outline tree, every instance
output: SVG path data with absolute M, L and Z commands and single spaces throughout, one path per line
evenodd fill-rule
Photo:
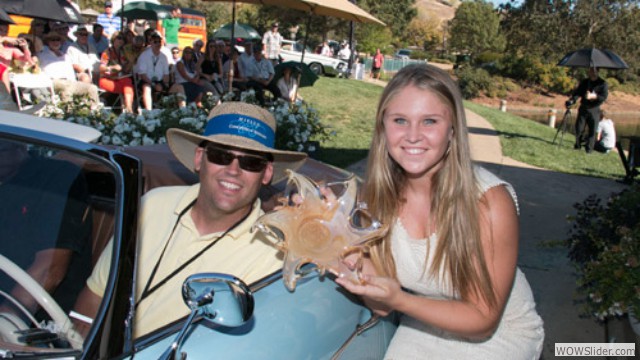
M 441 23 L 433 17 L 431 17 L 427 20 L 413 19 L 407 28 L 406 32 L 402 38 L 403 41 L 410 46 L 416 46 L 426 50 L 430 50 L 440 43 L 442 35 Z
M 462 52 L 468 52 L 474 55 L 487 51 L 502 52 L 505 46 L 505 39 L 500 30 L 500 24 L 499 17 L 492 5 L 481 0 L 477 0 L 472 2 L 463 2 L 457 9 L 454 17 L 451 22 L 450 32 L 451 36 L 450 41 L 450 45 L 452 48 Z
M 396 0 L 392 1 L 386 0 L 360 0 L 356 4 L 366 10 L 383 22 L 390 28 L 393 37 L 400 39 L 406 31 L 409 24 L 417 15 L 417 11 L 415 8 L 415 0 Z

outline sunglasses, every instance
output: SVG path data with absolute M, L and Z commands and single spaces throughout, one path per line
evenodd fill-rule
M 261 172 L 267 167 L 269 160 L 263 157 L 248 155 L 236 155 L 228 151 L 210 145 L 205 147 L 206 156 L 208 161 L 211 163 L 224 166 L 230 165 L 234 159 L 238 159 L 239 167 L 243 170 L 251 172 Z

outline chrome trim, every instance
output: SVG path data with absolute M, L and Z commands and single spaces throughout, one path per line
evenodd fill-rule
M 373 316 L 363 324 L 358 325 L 354 331 L 338 350 L 334 354 L 331 358 L 331 360 L 338 360 L 344 351 L 351 343 L 356 337 L 360 335 L 374 326 L 379 322 L 379 317 L 377 314 L 373 314 Z

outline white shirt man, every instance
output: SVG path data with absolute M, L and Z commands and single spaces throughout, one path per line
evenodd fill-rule
M 605 117 L 605 113 L 603 109 L 601 116 L 601 120 L 598 124 L 596 133 L 598 140 L 593 148 L 597 151 L 606 153 L 615 147 L 616 141 L 616 136 L 614 122 L 610 119 Z
M 339 52 L 338 53 L 338 58 L 345 61 L 348 61 L 351 55 L 351 52 L 349 48 L 349 45 L 345 43 L 346 44 L 343 44 Z
M 156 91 L 168 91 L 170 86 L 169 81 L 170 74 L 169 67 L 169 58 L 165 53 L 161 51 L 162 43 L 162 38 L 158 35 L 152 35 L 151 40 L 151 47 L 141 53 L 135 67 L 142 83 L 143 100 L 143 104 L 146 110 L 152 110 L 152 89 Z
M 74 95 L 88 95 L 96 106 L 99 103 L 97 86 L 87 83 L 80 82 L 76 80 L 76 73 L 72 65 L 71 57 L 66 53 L 61 50 L 62 41 L 63 37 L 54 32 L 49 32 L 44 39 L 48 46 L 38 55 L 42 71 L 48 76 L 53 79 L 54 85 L 54 90 L 59 93 L 62 101 L 70 101 Z
M 97 56 L 97 52 L 95 48 L 88 40 L 89 34 L 85 27 L 80 26 L 74 34 L 77 40 L 68 48 L 67 53 L 70 57 L 75 71 L 79 74 L 86 74 L 90 76 L 89 80 L 91 81 L 97 74 L 100 61 Z
M 280 50 L 282 42 L 282 37 L 278 31 L 278 23 L 273 23 L 271 31 L 265 32 L 262 40 L 264 56 L 274 64 L 279 64 L 279 58 Z

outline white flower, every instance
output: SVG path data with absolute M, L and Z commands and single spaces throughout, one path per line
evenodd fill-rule
M 123 145 L 124 142 L 122 140 L 118 135 L 114 135 L 112 138 L 112 144 L 115 145 Z
M 146 146 L 148 145 L 152 145 L 156 142 L 154 140 L 146 135 L 145 134 L 142 140 L 142 144 Z
M 161 137 L 158 139 L 158 143 L 160 144 L 164 144 L 166 143 L 166 139 L 163 135 L 163 137 Z
M 146 130 L 150 133 L 154 131 L 155 129 L 155 124 L 147 124 L 146 126 Z
M 129 142 L 129 146 L 136 146 L 140 145 L 140 139 L 138 138 L 137 138 L 133 139 L 133 140 Z
M 133 137 L 136 138 L 140 138 L 142 136 L 140 132 L 138 131 L 133 131 L 132 134 Z
M 122 134 L 124 130 L 124 126 L 122 124 L 118 124 L 114 127 L 113 131 L 119 134 Z
M 107 135 L 103 135 L 101 139 L 101 142 L 106 145 L 110 144 L 111 141 L 111 137 Z

